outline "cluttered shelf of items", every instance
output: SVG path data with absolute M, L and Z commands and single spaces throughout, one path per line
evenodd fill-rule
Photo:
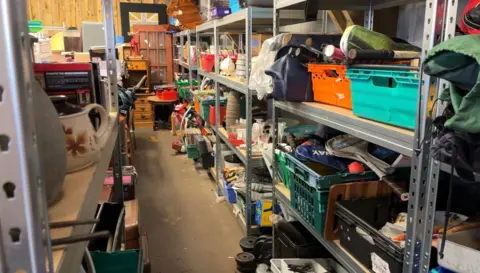
M 130 43 L 125 43 L 122 36 L 117 37 L 115 52 L 116 79 L 106 72 L 113 67 L 107 63 L 108 51 L 102 38 L 107 28 L 103 23 L 83 22 L 83 35 L 77 30 L 60 31 L 48 39 L 40 21 L 32 21 L 29 25 L 35 36 L 33 46 L 33 72 L 42 92 L 49 96 L 60 117 L 59 125 L 51 121 L 51 125 L 42 127 L 53 129 L 45 132 L 54 144 L 65 142 L 64 154 L 59 154 L 52 143 L 44 143 L 49 151 L 44 161 L 55 160 L 56 165 L 47 181 L 48 214 L 50 223 L 51 255 L 53 272 L 70 272 L 84 261 L 95 266 L 98 271 L 110 267 L 102 261 L 120 257 L 119 265 L 126 272 L 138 272 L 139 264 L 148 273 L 150 268 L 146 233 L 140 232 L 138 216 L 138 202 L 135 192 L 137 174 L 134 166 L 135 138 L 135 128 L 157 126 L 153 106 L 149 99 L 152 95 L 160 101 L 172 104 L 177 101 L 177 94 L 167 83 L 173 82 L 172 39 L 167 27 L 135 25 L 130 35 Z M 48 185 L 49 181 L 62 172 L 64 167 L 67 173 L 61 185 Z M 147 34 L 152 40 L 146 46 L 137 42 Z M 114 183 L 121 186 L 122 197 L 114 189 Z M 116 181 L 117 168 L 121 169 L 123 175 Z M 85 248 L 91 257 L 89 262 L 84 258 Z M 60 156 L 66 156 L 66 166 L 62 166 Z M 109 82 L 115 82 L 116 89 L 110 86 Z M 55 134 L 58 126 L 61 138 Z M 102 37 L 97 37 L 100 30 Z
M 375 26 L 365 27 L 355 25 L 347 10 L 320 11 L 314 15 L 346 16 L 342 33 L 315 35 L 294 33 L 274 35 L 263 32 L 267 29 L 291 29 L 279 23 L 298 21 L 296 16 L 274 21 L 275 16 L 289 16 L 288 8 L 307 11 L 314 1 L 296 0 L 276 0 L 276 7 L 288 10 L 279 14 L 269 3 L 256 7 L 254 3 L 241 10 L 238 1 L 213 1 L 208 20 L 187 30 L 171 35 L 169 27 L 134 25 L 127 44 L 119 37 L 117 48 L 118 99 L 121 103 L 119 124 L 125 208 L 115 202 L 113 170 L 106 171 L 115 140 L 108 141 L 97 164 L 67 176 L 64 188 L 72 188 L 71 177 L 87 177 L 85 190 L 91 199 L 100 195 L 100 202 L 87 202 L 67 189 L 61 200 L 49 209 L 51 220 L 60 221 L 96 218 L 83 227 L 52 231 L 52 238 L 88 233 L 93 224 L 94 237 L 108 229 L 110 237 L 91 241 L 87 246 L 91 252 L 114 253 L 120 249 L 131 250 L 134 260 L 144 253 L 146 235 L 139 230 L 137 200 L 135 196 L 136 173 L 133 163 L 135 144 L 134 128 L 170 128 L 178 138 L 171 148 L 186 156 L 212 174 L 216 184 L 216 202 L 225 201 L 247 234 L 238 242 L 242 250 L 235 258 L 239 272 L 251 272 L 257 268 L 268 268 L 273 272 L 312 272 L 300 267 L 317 265 L 317 272 L 422 272 L 473 272 L 466 269 L 478 260 L 477 190 L 469 182 L 475 169 L 475 134 L 479 131 L 475 113 L 469 112 L 469 99 L 466 90 L 473 88 L 477 77 L 456 81 L 457 75 L 478 75 L 478 64 L 467 58 L 460 67 L 450 60 L 473 54 L 458 44 L 479 44 L 478 36 L 464 35 L 441 43 L 421 60 L 422 48 L 371 30 Z M 70 103 L 87 107 L 95 102 L 106 106 L 101 95 L 108 89 L 105 46 L 92 45 L 87 52 L 69 47 L 73 43 L 65 43 L 63 55 L 51 50 L 35 51 L 35 75 L 48 95 L 65 95 Z M 464 97 L 465 105 L 451 103 L 430 128 L 426 124 L 437 102 L 421 103 L 419 87 L 421 77 L 439 76 L 459 85 L 449 91 L 452 98 Z M 70 244 L 66 247 L 54 249 L 55 272 L 68 272 L 70 264 L 79 264 L 85 244 Z M 403 4 L 407 1 L 343 1 L 327 2 L 328 8 L 353 7 L 357 10 L 368 7 L 373 25 L 373 9 Z M 416 160 L 424 147 L 436 160 L 455 165 L 457 175 L 432 170 L 419 177 L 416 172 L 436 168 L 438 162 L 425 157 L 422 167 Z M 76 83 L 80 77 L 85 86 L 55 86 L 54 72 L 64 72 L 65 82 Z M 77 217 L 66 216 L 61 212 L 70 198 L 77 204 Z M 432 130 L 436 128 L 435 140 L 414 136 Z M 119 239 L 123 216 L 126 230 L 125 245 Z M 447 50 L 452 54 L 446 62 L 439 52 Z M 72 30 L 66 38 L 82 39 L 79 34 Z M 412 262 L 423 268 L 409 271 L 407 267 Z M 71 143 L 77 154 L 83 151 L 79 144 Z M 112 217 L 107 228 L 97 224 Z M 144 43 L 147 33 L 157 38 Z M 462 142 L 458 149 L 451 153 L 456 141 Z M 327 16 L 314 23 L 324 26 Z M 422 61 L 426 71 L 419 71 Z M 423 246 L 416 249 L 409 242 Z M 440 243 L 446 235 L 445 246 Z
M 198 91 L 193 92 L 194 100 L 210 106 L 209 118 L 199 110 L 212 135 L 217 134 L 222 143 L 216 143 L 209 151 L 215 152 L 214 165 L 221 164 L 210 171 L 220 182 L 220 188 L 229 203 L 245 203 L 243 188 L 245 183 L 261 191 L 249 194 L 256 207 L 252 210 L 252 222 L 261 228 L 275 226 L 274 237 L 266 240 L 278 241 L 272 254 L 273 258 L 334 258 L 347 272 L 404 272 L 408 240 L 417 240 L 418 234 L 410 234 L 407 219 L 424 206 L 415 201 L 415 168 L 411 156 L 419 152 L 417 145 L 427 145 L 424 140 L 415 141 L 415 131 L 423 123 L 417 115 L 420 76 L 421 48 L 354 24 L 338 35 L 319 35 L 281 34 L 272 38 L 264 33 L 255 32 L 250 39 L 260 40 L 261 48 L 252 49 L 252 62 L 249 83 L 245 76 L 245 56 L 247 52 L 234 41 L 216 48 L 197 44 L 195 63 L 198 62 L 198 75 L 204 78 Z M 469 191 L 466 185 L 455 184 L 454 188 L 460 192 L 453 196 L 455 208 L 447 206 L 449 173 L 443 172 L 439 175 L 439 186 L 432 189 L 437 201 L 430 203 L 433 211 L 433 234 L 431 243 L 427 244 L 428 262 L 423 266 L 432 272 L 455 268 L 450 259 L 437 259 L 437 248 L 439 238 L 464 231 L 465 236 L 472 236 L 478 226 L 475 206 L 458 204 L 458 200 Z M 246 167 L 249 163 L 245 153 L 239 154 L 235 144 L 245 142 L 245 101 L 247 96 L 252 96 L 251 128 L 252 142 L 252 154 L 261 154 L 264 160 L 259 164 Z M 243 9 L 240 15 L 232 9 L 233 14 L 226 13 L 222 21 L 212 20 L 197 27 L 197 32 L 241 28 L 239 21 L 255 15 Z M 244 252 L 249 252 L 260 238 L 255 230 L 239 242 Z M 262 104 L 266 96 L 273 97 L 274 117 L 260 112 L 267 107 Z M 292 227 L 302 235 L 293 239 L 287 236 Z M 273 271 L 278 261 L 263 259 Z M 447 255 L 455 243 L 448 240 L 444 251 Z M 244 181 L 248 169 L 252 170 L 250 181 Z M 453 211 L 449 221 L 445 220 L 445 211 Z M 286 263 L 301 263 L 302 259 L 292 259 Z M 214 111 L 219 111 L 220 124 L 214 125 L 218 118 Z M 436 160 L 442 159 L 441 150 L 436 153 Z M 228 33 L 229 40 L 237 39 L 234 34 Z M 216 105 L 215 96 L 222 96 L 218 101 L 221 105 Z M 430 100 L 427 106 L 431 109 L 435 103 Z M 288 0 L 281 6 L 288 9 Z M 214 66 L 217 57 L 219 67 Z M 248 259 L 248 253 L 241 253 Z M 470 192 L 469 197 L 476 200 Z

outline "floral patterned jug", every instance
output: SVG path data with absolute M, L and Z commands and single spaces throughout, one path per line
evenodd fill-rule
M 100 104 L 90 104 L 83 108 L 79 106 L 68 103 L 65 96 L 55 96 L 50 98 L 54 104 L 57 111 L 64 130 L 67 156 L 67 172 L 74 172 L 85 168 L 99 160 L 101 148 L 104 147 L 107 137 L 106 133 L 108 126 L 108 115 L 105 109 Z M 93 110 L 96 110 L 100 118 L 100 125 L 97 131 L 95 130 L 88 114 Z

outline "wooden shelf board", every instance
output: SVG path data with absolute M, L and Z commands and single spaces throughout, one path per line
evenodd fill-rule
M 54 204 L 48 208 L 49 222 L 81 220 L 93 219 L 97 203 L 99 199 L 102 186 L 105 178 L 117 137 L 117 130 L 116 113 L 111 113 L 106 144 L 102 149 L 98 162 L 86 168 L 79 171 L 67 174 L 64 183 L 61 198 Z M 72 269 L 71 266 L 79 266 L 86 243 L 87 242 L 85 242 L 68 245 L 54 247 L 52 254 L 53 258 L 54 272 L 68 272 Z M 83 225 L 74 227 L 54 229 L 50 229 L 51 238 L 54 239 L 83 234 L 88 234 L 93 225 Z M 76 252 L 81 251 L 81 253 Z
M 284 196 L 289 200 L 291 200 L 291 194 L 289 189 L 283 184 L 279 184 L 281 183 L 275 185 L 275 190 L 279 191 Z

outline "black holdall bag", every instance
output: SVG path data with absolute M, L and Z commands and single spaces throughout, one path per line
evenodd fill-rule
M 302 102 L 313 101 L 313 95 L 311 74 L 308 71 L 307 67 L 296 57 L 292 53 L 300 46 L 292 45 L 287 45 L 279 50 L 276 56 L 276 61 L 269 68 L 265 70 L 266 74 L 272 77 L 273 81 L 273 90 L 272 95 L 275 100 L 282 101 Z

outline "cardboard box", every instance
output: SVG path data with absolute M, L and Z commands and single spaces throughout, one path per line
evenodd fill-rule
M 257 200 L 256 202 L 255 217 L 255 223 L 260 226 L 263 227 L 271 227 L 272 223 L 269 218 L 272 214 L 273 213 L 272 208 L 272 201 L 264 200 Z
M 140 247 L 139 240 L 138 238 L 136 239 L 127 240 L 125 248 L 127 250 L 132 250 L 141 248 Z
M 124 202 L 125 210 L 125 229 L 127 243 L 130 240 L 138 240 L 139 236 L 138 219 L 138 203 L 137 199 L 132 199 L 134 200 L 126 201 Z
M 269 34 L 254 34 L 256 35 L 252 35 L 252 57 L 258 56 L 260 52 L 263 42 L 267 39 L 271 38 L 273 36 Z

